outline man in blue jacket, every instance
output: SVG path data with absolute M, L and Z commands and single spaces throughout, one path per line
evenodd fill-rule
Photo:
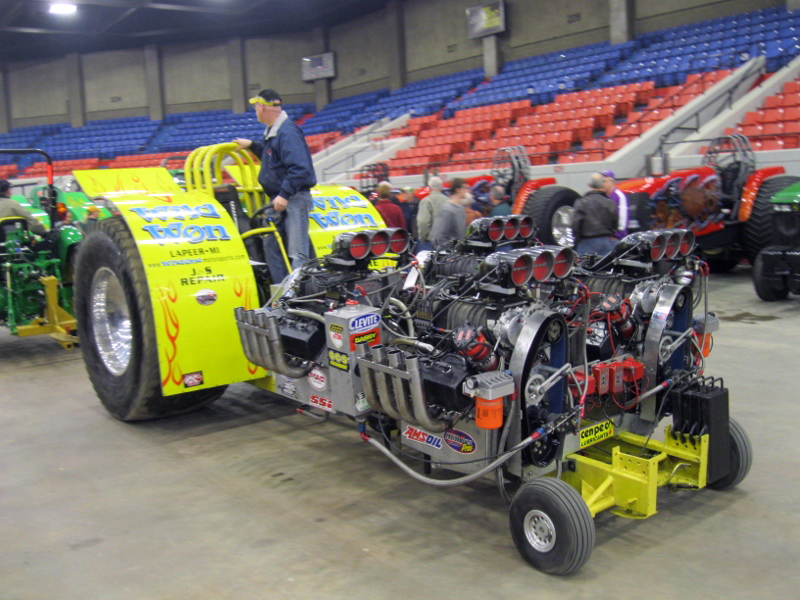
M 299 127 L 289 119 L 287 113 L 281 109 L 281 97 L 275 90 L 265 89 L 249 101 L 255 108 L 258 121 L 266 126 L 263 140 L 235 139 L 240 148 L 248 149 L 262 160 L 259 181 L 265 192 L 272 200 L 272 208 L 269 212 L 285 242 L 292 269 L 299 268 L 311 255 L 309 232 L 309 213 L 312 207 L 311 189 L 317 182 L 309 148 Z M 273 236 L 268 236 L 265 245 L 266 258 L 273 283 L 280 283 L 288 274 L 277 243 Z M 282 214 L 283 219 L 276 218 Z

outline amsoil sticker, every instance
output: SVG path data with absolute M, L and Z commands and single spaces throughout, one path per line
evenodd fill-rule
M 442 438 L 426 432 L 409 425 L 403 433 L 404 436 L 410 440 L 418 442 L 438 449 L 442 449 Z
M 379 326 L 381 319 L 380 315 L 372 313 L 352 318 L 349 322 L 349 329 L 351 333 L 357 333 L 364 332 Z
M 460 430 L 451 429 L 444 432 L 444 440 L 449 447 L 459 453 L 464 454 L 470 454 L 475 452 L 476 448 L 476 441 L 468 434 Z
M 184 374 L 183 379 L 184 387 L 187 388 L 195 387 L 203 384 L 203 374 L 201 370 L 196 372 L 188 373 Z
M 344 343 L 343 326 L 336 324 L 331 324 L 329 327 L 329 336 L 332 344 L 337 348 L 341 348 Z
M 198 304 L 202 306 L 208 306 L 213 304 L 217 299 L 217 294 L 214 290 L 208 289 L 204 289 L 195 293 L 194 296 Z
M 350 366 L 349 363 L 349 357 L 347 354 L 339 352 L 328 347 L 328 363 L 330 367 L 345 371 L 349 371 Z
M 308 380 L 312 388 L 320 391 L 325 389 L 327 384 L 327 379 L 325 373 L 321 370 L 316 367 L 308 374 Z
M 333 405 L 331 400 L 315 395 L 310 395 L 310 404 L 325 411 L 329 412 L 333 412 Z
M 286 380 L 281 387 L 281 393 L 286 396 L 292 397 L 296 397 L 296 386 L 294 382 Z
M 380 331 L 376 329 L 368 332 L 352 335 L 350 337 L 350 347 L 351 351 L 355 351 L 356 345 L 358 343 L 367 342 L 370 347 L 380 343 Z
M 609 421 L 604 421 L 590 427 L 580 430 L 580 448 L 586 447 L 611 437 L 614 435 L 614 425 Z

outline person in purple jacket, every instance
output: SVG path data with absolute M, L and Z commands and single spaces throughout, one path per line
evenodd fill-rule
M 607 170 L 601 173 L 604 178 L 604 183 L 603 192 L 610 198 L 615 201 L 618 207 L 619 215 L 619 219 L 617 231 L 615 237 L 622 240 L 628 233 L 628 203 L 626 195 L 620 190 L 616 186 L 615 176 L 613 171 Z

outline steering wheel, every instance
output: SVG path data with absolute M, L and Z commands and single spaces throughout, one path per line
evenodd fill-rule
M 269 220 L 263 216 L 268 210 L 272 208 L 272 203 L 268 203 L 253 213 L 253 214 L 250 218 L 250 227 L 253 229 L 259 228 L 265 225 L 259 222 L 259 218 L 264 221 Z M 275 225 L 281 222 L 283 218 L 283 210 L 278 215 L 270 219 Z

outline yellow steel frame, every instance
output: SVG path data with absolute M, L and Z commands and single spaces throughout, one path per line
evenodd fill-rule
M 71 349 L 78 341 L 78 337 L 71 333 L 77 329 L 76 319 L 61 307 L 58 302 L 58 279 L 52 275 L 39 278 L 44 287 L 46 304 L 45 309 L 45 316 L 34 319 L 30 324 L 17 326 L 17 335 L 21 337 L 45 334 L 49 335 L 57 341 L 66 349 Z
M 574 469 L 565 469 L 561 478 L 575 488 L 582 496 L 593 516 L 604 510 L 614 508 L 613 513 L 630 518 L 646 518 L 656 513 L 657 488 L 676 484 L 701 489 L 706 486 L 709 435 L 686 438 L 673 438 L 670 425 L 665 429 L 665 442 L 655 441 L 629 433 L 622 433 L 567 457 Z
M 191 152 L 185 163 L 185 179 L 187 192 L 198 190 L 213 196 L 215 185 L 219 185 L 223 180 L 222 168 L 223 158 L 230 157 L 240 169 L 242 183 L 235 188 L 244 202 L 248 215 L 252 215 L 265 205 L 265 195 L 258 181 L 259 166 L 249 152 L 239 149 L 236 143 L 229 142 L 213 145 L 200 147 Z M 242 235 L 243 239 L 256 235 L 274 235 L 289 272 L 291 272 L 291 265 L 281 237 L 274 225 L 271 224 L 265 227 L 252 230 Z

